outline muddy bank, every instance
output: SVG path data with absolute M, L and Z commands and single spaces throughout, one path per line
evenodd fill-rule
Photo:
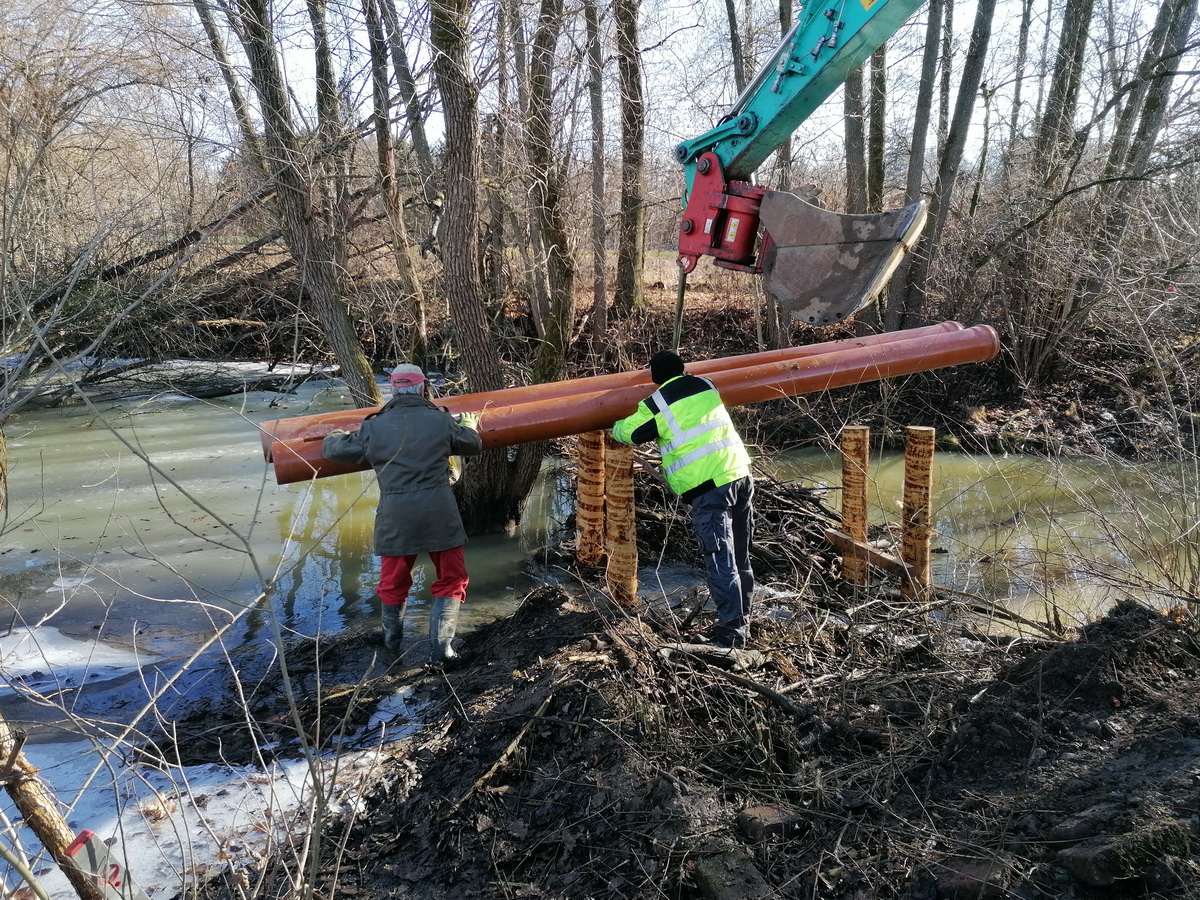
M 820 498 L 783 487 L 763 491 L 762 580 L 787 589 L 764 592 L 756 611 L 750 653 L 731 658 L 695 645 L 710 617 L 695 586 L 647 590 L 637 617 L 611 607 L 599 588 L 598 572 L 574 569 L 566 546 L 535 559 L 547 583 L 524 598 L 516 614 L 467 636 L 472 662 L 458 670 L 365 669 L 374 652 L 369 634 L 351 634 L 294 658 L 308 692 L 302 719 L 327 736 L 368 716 L 375 700 L 405 686 L 426 703 L 420 735 L 395 745 L 387 774 L 354 812 L 334 816 L 322 833 L 331 854 L 315 885 L 318 896 L 414 898 L 845 898 L 1047 897 L 1191 897 L 1200 881 L 1200 643 L 1193 618 L 1122 603 L 1102 620 L 1059 639 L 986 633 L 978 620 L 947 596 L 917 610 L 898 601 L 885 583 L 855 595 L 836 583 L 837 559 L 796 524 L 823 516 Z M 687 549 L 683 518 L 650 502 L 655 487 L 639 481 L 643 565 L 662 559 L 662 547 Z M 265 671 L 249 697 L 254 721 L 286 745 L 288 727 L 277 687 Z M 260 875 L 285 876 L 290 861 L 281 856 Z M 202 723 L 210 731 L 219 716 L 210 708 Z M 208 896 L 235 895 L 214 882 Z M 233 753 L 232 729 L 220 746 Z

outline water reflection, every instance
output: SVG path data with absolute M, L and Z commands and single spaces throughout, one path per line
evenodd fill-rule
M 977 456 L 938 452 L 933 465 L 933 537 L 932 580 L 938 585 L 1002 602 L 1007 609 L 1038 621 L 1082 622 L 1103 614 L 1116 600 L 1129 595 L 1132 587 L 1163 582 L 1163 568 L 1179 566 L 1181 519 L 1190 496 L 1168 466 L 1132 465 L 1109 461 Z M 903 454 L 887 453 L 872 457 L 868 480 L 868 503 L 874 525 L 900 522 L 903 497 Z M 810 452 L 783 457 L 778 464 L 780 477 L 797 478 L 831 488 L 841 485 L 841 461 L 838 455 Z M 1150 602 L 1170 602 L 1156 591 L 1143 589 L 1138 593 Z M 837 494 L 831 494 L 831 505 L 837 509 Z
M 0 588 L 8 626 L 50 626 L 74 637 L 122 642 L 156 652 L 185 653 L 240 616 L 242 620 L 225 641 L 253 641 L 266 637 L 267 614 L 277 616 L 284 630 L 308 636 L 371 620 L 378 613 L 371 602 L 379 565 L 371 550 L 376 491 L 373 474 L 361 473 L 278 487 L 262 458 L 256 421 L 347 407 L 343 393 L 314 383 L 283 400 L 271 393 L 201 403 L 173 396 L 107 406 L 100 417 L 83 409 L 27 412 L 8 422 L 9 498 L 0 553 Z M 531 581 L 522 571 L 528 550 L 540 544 L 555 514 L 554 471 L 547 469 L 546 482 L 532 500 L 526 524 L 512 534 L 472 539 L 466 548 L 472 580 L 462 622 L 464 629 L 507 613 Z M 419 619 L 428 596 L 428 562 L 417 570 L 413 614 Z M 271 604 L 259 602 L 265 588 Z

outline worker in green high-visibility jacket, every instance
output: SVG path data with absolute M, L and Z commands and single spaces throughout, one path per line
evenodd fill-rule
M 753 530 L 753 480 L 750 474 L 750 457 L 711 381 L 705 378 L 686 374 L 683 360 L 674 351 L 662 350 L 650 359 L 650 376 L 659 389 L 640 403 L 634 414 L 613 424 L 612 435 L 626 445 L 656 441 L 660 450 L 664 474 L 671 489 L 690 506 L 692 527 L 705 559 L 706 579 L 718 617 L 712 634 L 713 644 L 736 649 L 746 647 L 754 582 L 750 553 Z

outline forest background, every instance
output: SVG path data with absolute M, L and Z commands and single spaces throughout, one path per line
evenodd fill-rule
M 402 358 L 451 374 L 473 392 L 644 362 L 617 358 L 608 335 L 672 288 L 682 180 L 672 147 L 714 125 L 799 12 L 789 0 L 773 4 L 436 0 L 432 3 L 216 0 L 177 4 L 6 0 L 0 46 L 0 161 L 4 192 L 0 224 L 0 424 L 30 403 L 66 400 L 55 376 L 82 361 L 184 357 L 335 362 L 358 407 L 380 402 L 376 374 Z M 1148 376 L 1166 389 L 1175 447 L 1192 447 L 1193 403 L 1167 384 L 1195 345 L 1200 188 L 1196 0 L 1122 4 L 1092 0 L 930 0 L 765 164 L 758 180 L 780 190 L 814 184 L 829 209 L 874 212 L 925 197 L 931 224 L 889 291 L 855 320 L 859 332 L 908 327 L 946 318 L 997 326 L 1006 348 L 995 378 L 1006 389 L 1032 398 L 1058 375 L 1082 334 L 1102 335 L 1114 355 L 1145 357 Z M 518 515 L 546 447 L 525 445 L 481 458 L 463 488 L 463 512 L 473 531 L 493 530 Z M 756 282 L 702 268 L 723 305 L 753 309 L 747 328 L 761 347 L 827 339 L 765 307 Z

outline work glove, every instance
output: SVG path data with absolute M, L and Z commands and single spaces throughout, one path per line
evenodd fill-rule
M 474 430 L 478 430 L 478 415 L 471 413 L 465 412 L 459 415 L 459 424 L 463 426 Z

